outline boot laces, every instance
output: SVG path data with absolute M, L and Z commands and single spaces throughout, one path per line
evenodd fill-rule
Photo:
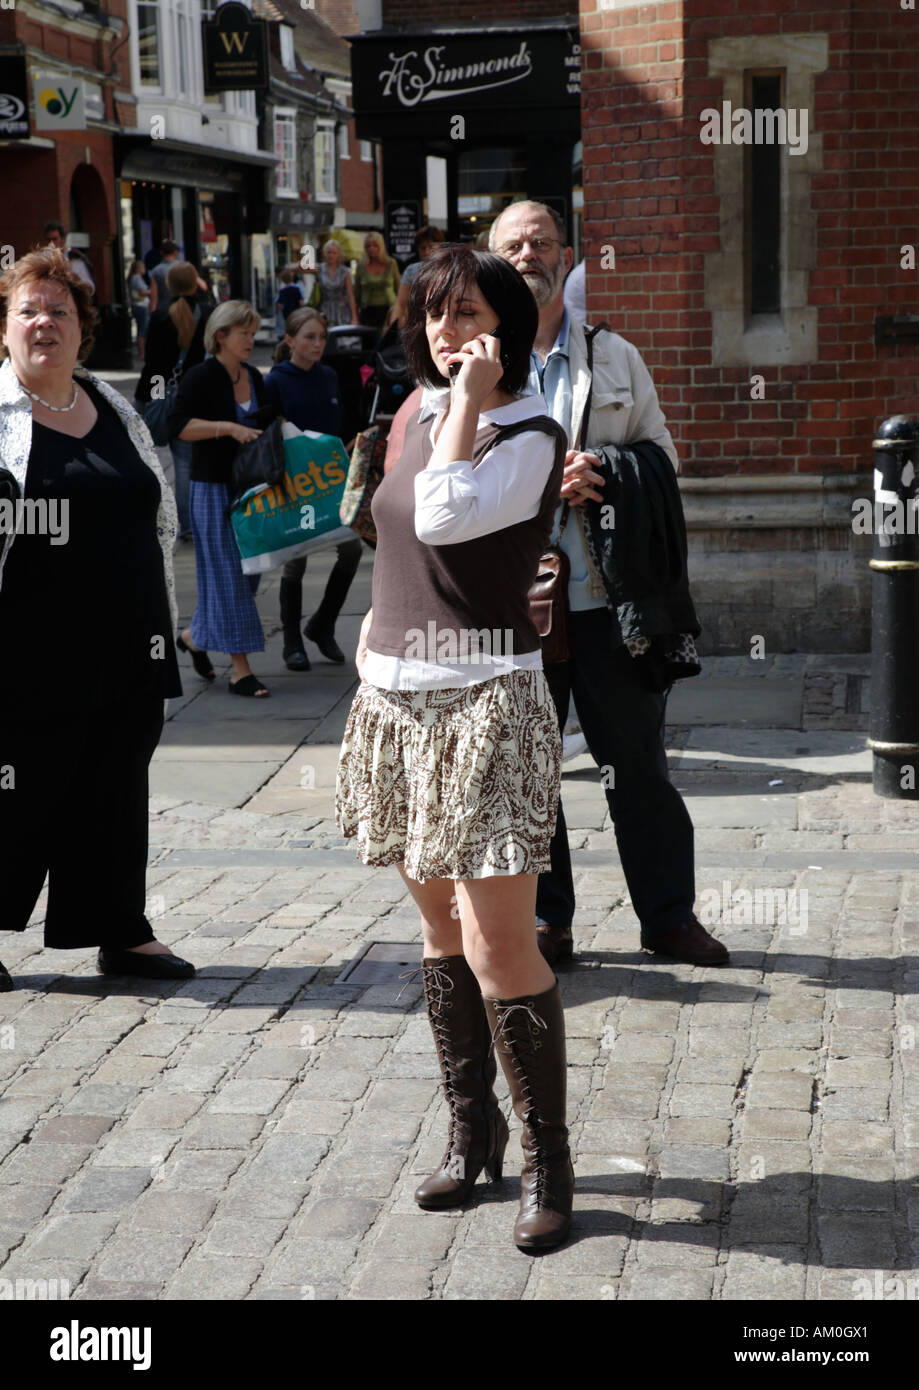
M 432 963 L 424 963 L 398 977 L 406 982 L 399 994 L 398 999 L 418 973 L 422 975 L 442 1073 L 449 1114 L 447 1149 L 440 1167 L 445 1167 L 452 1161 L 454 1147 L 457 1137 L 455 1133 L 457 1104 L 454 1080 L 455 1065 L 450 1046 L 450 1036 L 444 1015 L 445 1009 L 452 1007 L 452 1001 L 445 996 L 456 989 L 450 971 L 441 961 L 436 960 Z
M 512 1014 L 519 1010 L 523 1012 L 524 1019 L 517 1018 L 513 1022 L 527 1027 L 529 1045 L 535 1053 L 542 1045 L 538 1030 L 548 1031 L 549 1024 L 528 1004 L 516 1003 L 497 1008 L 498 1021 L 492 1039 L 494 1047 L 502 1042 L 509 1055 L 520 1082 L 521 1092 L 526 1106 L 525 1123 L 534 1131 L 535 1151 L 532 1156 L 533 1168 L 532 1197 L 538 1207 L 544 1205 L 550 1187 L 550 1165 L 544 1145 L 539 1141 L 540 1120 L 538 1106 L 521 1052 L 525 1051 L 526 1045 L 521 1028 L 514 1029 L 510 1021 Z

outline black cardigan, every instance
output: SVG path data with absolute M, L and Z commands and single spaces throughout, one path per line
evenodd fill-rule
M 135 399 L 143 403 L 150 401 L 152 377 L 160 375 L 169 381 L 180 354 L 177 329 L 167 307 L 154 313 L 151 317 L 147 331 L 144 364 L 135 392 Z M 211 306 L 197 303 L 193 296 L 185 296 L 186 301 L 193 312 L 198 311 L 199 320 L 184 360 L 182 372 L 183 376 L 205 359 L 204 330 L 207 319 L 212 311 Z
M 214 356 L 184 374 L 178 386 L 173 407 L 168 416 L 167 429 L 171 440 L 179 435 L 191 419 L 237 422 L 233 383 L 227 370 Z M 239 444 L 230 436 L 194 441 L 190 476 L 192 481 L 230 484 L 232 465 Z M 268 404 L 262 376 L 258 370 L 247 365 L 257 409 Z M 261 419 L 252 426 L 260 429 L 268 421 Z

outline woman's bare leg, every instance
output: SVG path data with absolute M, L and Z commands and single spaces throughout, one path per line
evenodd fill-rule
M 463 951 L 479 983 L 483 995 L 489 998 L 510 999 L 529 994 L 541 994 L 553 986 L 556 976 L 540 954 L 533 926 L 538 875 L 529 874 L 460 880 L 455 884 L 462 932 Z
M 420 912 L 424 941 L 424 958 L 439 958 L 463 954 L 463 938 L 459 919 L 456 912 L 455 889 L 453 881 L 449 879 L 429 879 L 421 883 L 409 877 L 400 865 L 399 871 Z

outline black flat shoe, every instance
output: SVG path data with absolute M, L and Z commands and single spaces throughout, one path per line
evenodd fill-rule
M 0 993 L 13 991 L 14 987 L 14 983 L 12 978 L 4 966 L 0 962 Z
M 343 664 L 347 659 L 331 634 L 316 634 L 310 621 L 304 626 L 304 635 L 316 644 L 322 654 L 330 661 L 337 664 Z
M 210 682 L 216 679 L 216 674 L 206 651 L 191 648 L 185 644 L 180 633 L 176 636 L 176 646 L 180 652 L 187 653 L 191 656 L 194 669 L 201 678 Z
M 173 955 L 141 953 L 136 951 L 101 948 L 98 955 L 98 970 L 104 975 L 128 976 L 168 980 L 189 979 L 196 975 L 195 967 L 187 961 Z
M 287 668 L 294 671 L 306 672 L 311 670 L 311 664 L 307 655 L 302 648 L 293 648 L 283 652 L 283 659 Z
M 236 681 L 230 681 L 228 685 L 229 691 L 240 696 L 248 697 L 267 698 L 271 692 L 264 686 L 254 674 L 250 674 Z

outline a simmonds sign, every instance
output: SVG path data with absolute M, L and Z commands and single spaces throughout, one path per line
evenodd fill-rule
M 354 104 L 363 113 L 436 108 L 437 103 L 452 102 L 457 110 L 493 107 L 577 107 L 580 93 L 580 52 L 577 29 L 526 33 L 431 34 L 423 35 L 357 38 L 353 41 L 352 62 Z

